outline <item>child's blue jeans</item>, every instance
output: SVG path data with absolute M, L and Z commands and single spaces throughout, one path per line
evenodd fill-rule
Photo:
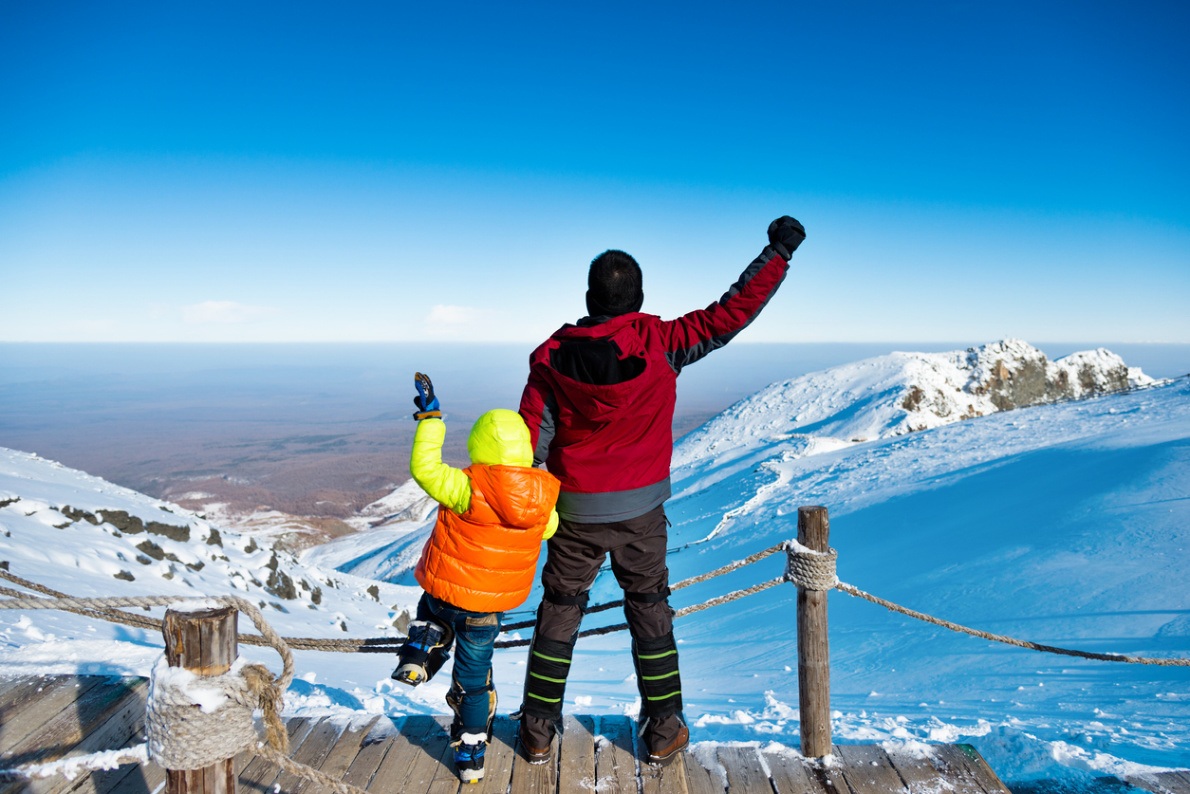
M 417 619 L 433 621 L 451 627 L 455 634 L 454 660 L 451 689 L 446 700 L 456 714 L 451 733 L 453 739 L 458 739 L 462 733 L 481 733 L 490 730 L 490 719 L 495 713 L 496 693 L 492 678 L 492 659 L 495 641 L 501 627 L 503 613 L 480 613 L 463 610 L 424 592 L 417 606 Z

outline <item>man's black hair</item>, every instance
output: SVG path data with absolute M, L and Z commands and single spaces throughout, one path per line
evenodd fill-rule
M 642 275 L 640 266 L 632 256 L 620 250 L 611 249 L 601 254 L 592 261 L 589 272 L 586 299 L 588 311 L 591 316 L 614 316 L 639 311 L 643 303 Z

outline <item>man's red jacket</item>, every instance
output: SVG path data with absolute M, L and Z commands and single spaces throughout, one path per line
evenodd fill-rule
M 669 469 L 673 445 L 672 424 L 676 398 L 676 379 L 682 368 L 727 343 L 755 319 L 784 280 L 789 263 L 768 245 L 717 302 L 669 321 L 639 311 L 612 317 L 585 317 L 575 325 L 565 324 L 531 354 L 529 378 L 521 399 L 520 412 L 531 432 L 535 465 L 543 463 L 562 483 L 557 508 L 560 518 L 581 523 L 613 522 L 640 516 L 664 502 L 670 495 Z

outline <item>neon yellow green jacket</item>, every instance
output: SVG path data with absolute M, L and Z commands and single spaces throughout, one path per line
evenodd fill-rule
M 559 519 L 554 508 L 560 484 L 554 476 L 533 467 L 528 428 L 516 412 L 498 408 L 479 417 L 468 439 L 468 449 L 473 465 L 460 470 L 441 462 L 441 451 L 445 435 L 445 422 L 432 418 L 419 421 L 409 462 L 412 476 L 425 491 L 440 504 L 437 521 L 415 571 L 417 580 L 428 593 L 466 611 L 499 612 L 521 605 L 531 590 L 542 540 L 553 536 Z

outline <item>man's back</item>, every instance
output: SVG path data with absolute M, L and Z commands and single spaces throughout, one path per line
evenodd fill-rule
M 557 511 L 564 518 L 580 522 L 619 520 L 640 515 L 663 503 L 670 496 L 669 469 L 673 443 L 672 425 L 676 396 L 676 379 L 681 370 L 731 340 L 758 316 L 787 274 L 790 245 L 771 240 L 769 245 L 751 262 L 718 301 L 669 321 L 639 311 L 643 298 L 639 265 L 622 251 L 608 251 L 592 262 L 587 299 L 590 315 L 557 331 L 530 356 L 530 375 L 519 407 L 532 436 L 535 464 L 544 463 L 563 484 Z M 805 238 L 798 223 L 796 233 Z

